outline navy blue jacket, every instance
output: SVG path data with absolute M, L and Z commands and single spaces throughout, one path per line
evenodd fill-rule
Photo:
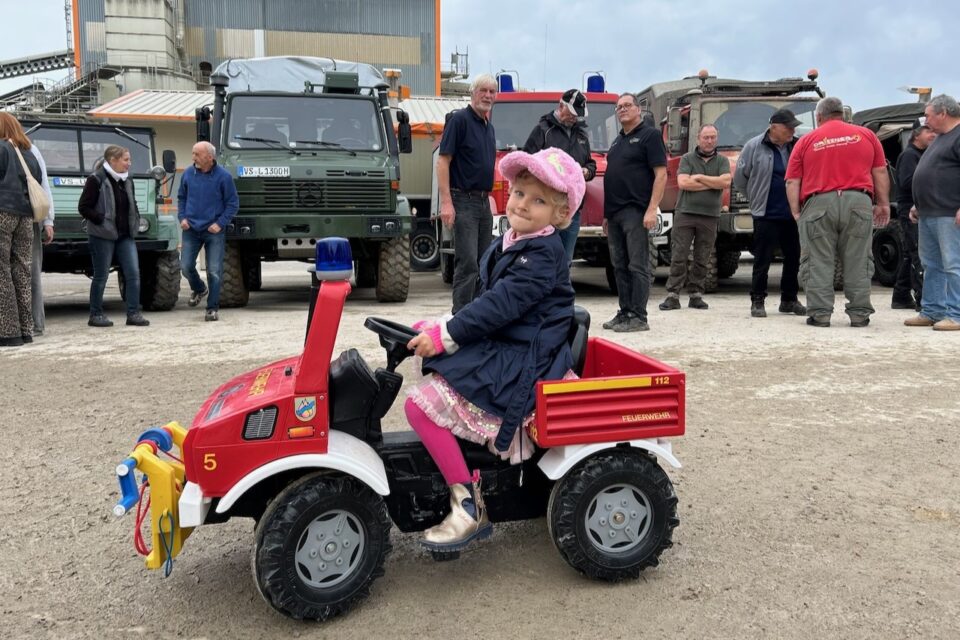
M 456 352 L 424 359 L 423 373 L 432 371 L 442 376 L 461 395 L 476 406 L 504 419 L 494 445 L 501 451 L 507 450 L 518 427 L 535 406 L 535 381 L 561 379 L 572 366 L 572 355 L 567 340 L 573 317 L 574 291 L 570 281 L 568 261 L 558 232 L 547 236 L 521 240 L 507 250 L 502 251 L 502 237 L 495 239 L 480 259 L 481 288 L 479 297 L 458 311 L 447 324 L 448 334 L 460 346 Z
M 182 176 L 178 194 L 178 217 L 180 221 L 186 220 L 194 231 L 205 231 L 215 222 L 224 230 L 238 211 L 239 201 L 237 190 L 230 172 L 215 163 L 209 172 L 202 172 L 192 165 L 185 170 Z

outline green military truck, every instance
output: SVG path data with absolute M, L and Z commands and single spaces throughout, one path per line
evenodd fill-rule
M 132 178 L 141 220 L 135 239 L 139 255 L 141 278 L 141 303 L 144 309 L 154 311 L 170 310 L 176 304 L 180 291 L 179 232 L 175 209 L 163 206 L 162 185 L 176 170 L 174 153 L 166 150 L 163 155 L 164 167 L 155 166 L 154 130 L 148 128 L 128 127 L 60 121 L 34 121 L 22 119 L 23 124 L 29 138 L 42 154 L 46 166 L 55 209 L 55 234 L 53 243 L 44 246 L 43 271 L 49 273 L 74 273 L 92 275 L 92 266 L 85 222 L 78 212 L 78 202 L 86 179 L 94 170 L 94 163 L 101 158 L 107 146 L 118 145 L 130 149 L 131 163 L 129 173 Z
M 348 237 L 356 262 L 356 282 L 359 287 L 375 287 L 378 302 L 405 302 L 409 288 L 411 215 L 408 201 L 399 192 L 399 153 L 410 152 L 410 126 L 404 111 L 397 111 L 398 126 L 396 132 L 388 101 L 388 85 L 380 71 L 370 65 L 322 58 L 284 56 L 230 60 L 220 65 L 209 78 L 214 89 L 213 106 L 198 110 L 198 140 L 210 140 L 217 149 L 217 162 L 234 176 L 240 200 L 240 210 L 227 230 L 221 306 L 245 306 L 250 292 L 259 288 L 261 261 L 313 260 L 317 239 L 332 236 Z

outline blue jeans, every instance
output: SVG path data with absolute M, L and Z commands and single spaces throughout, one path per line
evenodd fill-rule
M 204 292 L 205 288 L 209 289 L 206 309 L 211 310 L 218 310 L 226 242 L 224 230 L 216 234 L 205 231 L 197 231 L 189 228 L 182 232 L 181 264 L 183 274 L 189 282 L 191 289 L 194 293 Z M 208 287 L 205 287 L 196 267 L 197 257 L 202 246 L 205 250 L 206 260 L 206 270 Z
M 568 260 L 572 262 L 574 255 L 576 242 L 580 227 L 581 211 L 578 210 L 573 216 L 571 220 L 571 224 L 566 228 L 559 232 Z
M 136 243 L 132 237 L 127 236 L 114 241 L 89 235 L 89 243 L 93 268 L 93 274 L 90 290 L 90 316 L 103 314 L 103 295 L 114 256 L 123 274 L 125 286 L 124 294 L 128 316 L 138 312 L 140 299 L 140 276 Z
M 919 251 L 923 269 L 923 282 L 921 306 L 921 315 L 936 321 L 947 318 L 960 323 L 960 227 L 953 216 L 942 217 L 920 217 L 919 222 Z

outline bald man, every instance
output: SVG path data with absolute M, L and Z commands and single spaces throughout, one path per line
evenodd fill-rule
M 225 229 L 238 211 L 239 199 L 232 176 L 215 162 L 216 149 L 211 143 L 203 141 L 197 143 L 192 150 L 193 165 L 184 171 L 178 193 L 178 216 L 182 232 L 181 269 L 192 290 L 188 305 L 195 308 L 206 296 L 207 300 L 205 321 L 217 321 L 219 317 L 219 302 L 225 250 Z M 196 268 L 197 257 L 201 248 L 205 248 L 207 284 L 200 278 Z

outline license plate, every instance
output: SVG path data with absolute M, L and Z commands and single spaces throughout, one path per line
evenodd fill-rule
M 252 178 L 263 177 L 290 177 L 290 166 L 237 166 L 237 173 L 238 177 L 243 178 L 254 177 Z
M 53 177 L 52 180 L 54 186 L 79 186 L 81 187 L 85 185 L 85 179 L 77 177 Z

